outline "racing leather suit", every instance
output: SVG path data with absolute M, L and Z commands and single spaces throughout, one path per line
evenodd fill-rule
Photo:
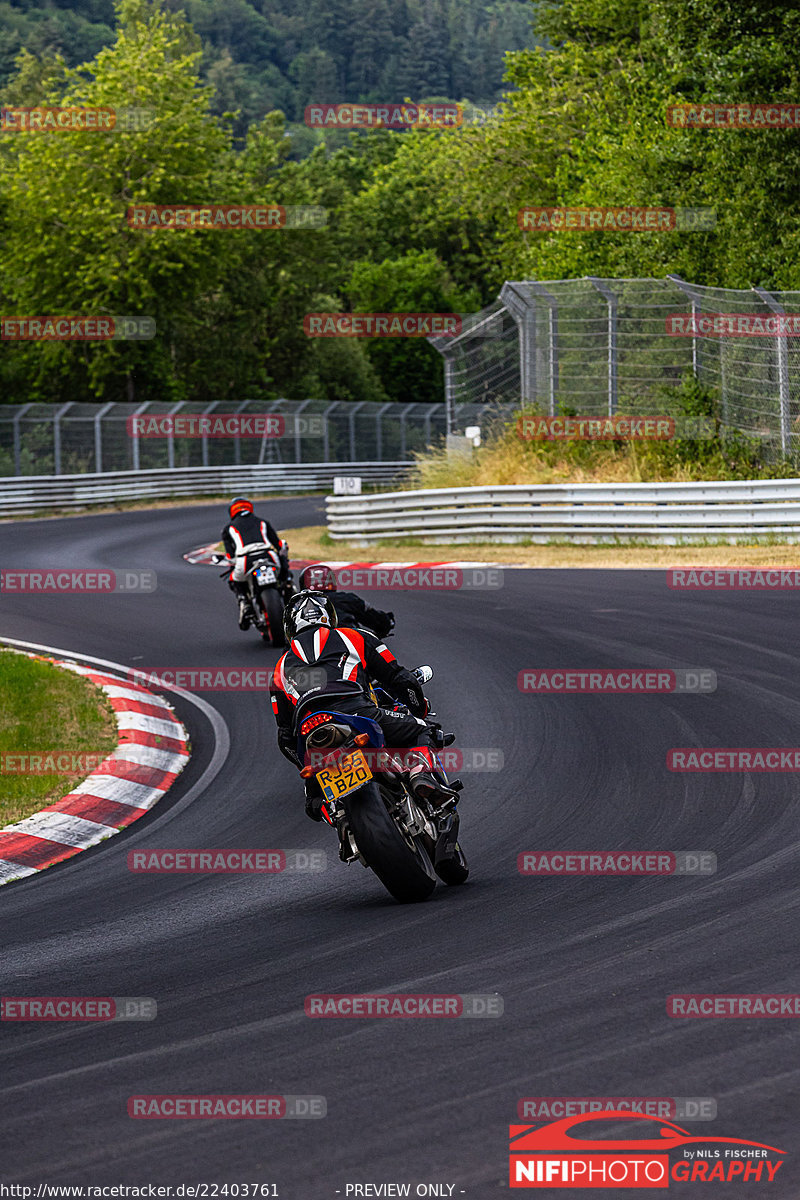
M 289 648 L 277 663 L 270 684 L 271 701 L 278 728 L 278 744 L 282 754 L 298 767 L 302 766 L 296 751 L 297 735 L 294 729 L 294 712 L 310 693 L 322 698 L 327 692 L 332 693 L 330 704 L 335 711 L 362 715 L 377 722 L 383 731 L 387 747 L 407 747 L 418 751 L 431 766 L 435 761 L 434 744 L 430 728 L 422 718 L 428 713 L 428 705 L 419 683 L 413 674 L 399 664 L 391 652 L 375 635 L 350 628 L 318 626 L 305 628 L 291 642 Z M 377 706 L 369 693 L 369 684 L 373 679 L 395 698 L 411 710 L 410 714 L 397 713 Z M 307 810 L 309 798 L 319 795 L 318 780 L 313 776 L 306 780 Z M 352 694 L 341 694 L 343 686 Z
M 365 626 L 379 637 L 384 637 L 395 627 L 394 614 L 371 607 L 356 593 L 345 591 L 330 593 L 329 598 L 333 604 L 340 627 Z
M 277 533 L 269 521 L 263 519 L 252 513 L 241 513 L 222 530 L 222 540 L 227 556 L 235 562 L 228 579 L 229 585 L 241 598 L 249 599 L 246 577 L 248 566 L 248 550 L 267 544 L 278 551 L 280 562 L 280 583 L 285 584 L 289 578 L 288 545 Z

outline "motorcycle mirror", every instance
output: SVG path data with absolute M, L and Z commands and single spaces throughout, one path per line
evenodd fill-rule
M 421 665 L 416 668 L 413 673 L 421 685 L 425 684 L 433 677 L 434 673 L 433 669 L 428 665 Z

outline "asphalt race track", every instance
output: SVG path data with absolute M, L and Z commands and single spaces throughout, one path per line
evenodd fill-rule
M 473 869 L 469 883 L 416 906 L 397 906 L 369 871 L 337 862 L 332 832 L 305 819 L 297 773 L 278 755 L 268 700 L 251 692 L 203 693 L 231 730 L 231 755 L 215 782 L 185 805 L 181 801 L 212 755 L 210 725 L 190 704 L 176 704 L 195 745 L 193 762 L 163 803 L 128 831 L 64 864 L 0 889 L 0 992 L 26 996 L 150 996 L 159 1004 L 155 1021 L 108 1024 L 4 1023 L 0 1028 L 0 1180 L 21 1184 L 275 1183 L 282 1200 L 328 1200 L 355 1183 L 454 1184 L 453 1196 L 493 1197 L 508 1189 L 508 1129 L 524 1096 L 714 1097 L 719 1109 L 715 1122 L 685 1123 L 692 1133 L 752 1139 L 789 1152 L 769 1196 L 800 1196 L 800 1133 L 792 1113 L 800 1085 L 798 1019 L 675 1020 L 664 1007 L 670 993 L 789 993 L 796 991 L 800 880 L 800 780 L 793 774 L 672 774 L 664 764 L 672 746 L 800 746 L 800 658 L 796 647 L 797 599 L 791 592 L 670 592 L 661 571 L 508 571 L 500 592 L 371 593 L 370 600 L 397 613 L 393 652 L 409 666 L 428 661 L 437 671 L 427 693 L 463 746 L 503 749 L 503 771 L 465 776 L 461 835 Z M 150 595 L 0 597 L 0 633 L 145 668 L 272 665 L 279 654 L 237 629 L 233 599 L 213 569 L 183 563 L 182 552 L 218 536 L 225 510 L 218 505 L 0 524 L 0 564 L 21 567 L 154 567 L 159 587 Z M 712 849 L 720 862 L 715 877 L 526 879 L 516 869 L 521 850 Z M 719 689 L 709 695 L 545 696 L 520 694 L 516 675 L 525 667 L 712 667 Z M 289 875 L 135 875 L 125 867 L 128 850 L 149 847 L 302 847 L 328 850 L 327 872 Z M 313 1020 L 304 1015 L 304 997 L 318 992 L 500 993 L 505 1015 L 483 1020 Z M 130 1094 L 321 1094 L 328 1116 L 317 1120 L 131 1120 L 125 1108 Z M 279 529 L 313 522 L 321 503 L 298 498 L 260 506 Z M 720 1188 L 672 1182 L 673 1195 L 718 1195 Z M 741 1184 L 725 1195 L 757 1195 L 760 1185 Z

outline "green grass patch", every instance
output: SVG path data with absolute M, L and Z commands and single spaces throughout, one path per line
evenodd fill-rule
M 0 648 L 0 755 L 26 755 L 59 751 L 105 755 L 116 747 L 118 739 L 114 713 L 104 693 L 85 678 L 45 661 Z M 69 792 L 89 773 L 85 770 L 75 774 L 27 774 L 6 771 L 6 760 L 0 758 L 0 828 L 30 815 Z

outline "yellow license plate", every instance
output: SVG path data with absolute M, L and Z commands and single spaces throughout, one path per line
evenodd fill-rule
M 361 750 L 355 750 L 340 761 L 336 767 L 323 769 L 318 772 L 316 777 L 327 800 L 335 801 L 360 788 L 373 777 Z

